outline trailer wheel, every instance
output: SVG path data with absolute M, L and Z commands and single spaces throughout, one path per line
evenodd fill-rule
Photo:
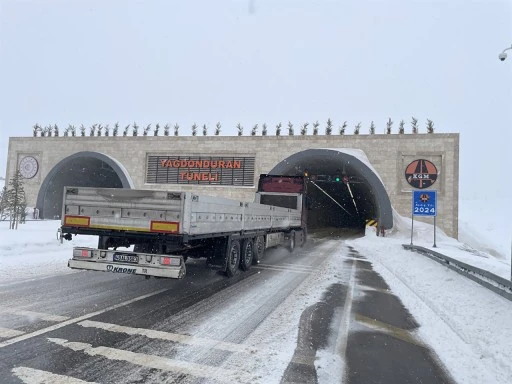
M 228 277 L 232 277 L 238 272 L 238 268 L 240 263 L 240 244 L 239 240 L 231 240 L 227 251 L 226 258 L 226 268 L 225 272 Z
M 288 249 L 291 254 L 294 251 L 295 247 L 295 231 L 291 231 L 289 235 L 290 236 L 289 240 Z
M 254 244 L 252 240 L 253 239 L 245 239 L 243 242 L 240 263 L 240 268 L 244 271 L 245 271 L 249 270 L 252 264 L 254 255 Z
M 256 265 L 257 264 L 262 260 L 265 249 L 265 244 L 264 237 L 263 236 L 259 236 L 254 239 L 253 255 L 252 264 Z

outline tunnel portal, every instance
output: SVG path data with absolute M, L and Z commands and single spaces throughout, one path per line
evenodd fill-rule
M 370 165 L 363 152 L 358 150 L 330 149 L 308 149 L 290 156 L 279 163 L 268 173 L 272 174 L 295 175 L 306 175 L 308 182 L 308 198 L 310 208 L 308 214 L 308 227 L 312 230 L 327 227 L 364 229 L 367 220 L 377 220 L 379 228 L 386 229 L 391 229 L 393 225 L 392 209 L 389 197 L 381 181 Z

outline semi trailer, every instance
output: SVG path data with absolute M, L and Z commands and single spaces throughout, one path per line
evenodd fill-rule
M 81 187 L 64 186 L 62 215 L 60 232 L 62 239 L 71 240 L 74 235 L 98 236 L 98 248 L 74 246 L 72 258 L 68 262 L 69 267 L 75 269 L 121 273 L 163 278 L 183 278 L 186 274 L 186 258 L 205 258 L 208 265 L 219 268 L 230 278 L 241 270 L 247 271 L 261 260 L 266 249 L 278 246 L 285 246 L 291 251 L 305 243 L 307 236 L 307 183 L 303 176 L 264 175 L 260 176 L 254 202 L 247 202 L 219 197 L 200 195 L 190 191 L 149 190 Z

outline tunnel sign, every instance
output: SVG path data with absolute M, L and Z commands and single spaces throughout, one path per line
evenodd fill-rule
M 420 216 L 437 216 L 437 191 L 432 190 L 430 191 L 413 191 L 413 200 L 412 209 L 413 215 Z
M 431 162 L 427 160 L 423 159 L 417 159 L 410 163 L 406 168 L 405 173 L 405 177 L 407 181 L 412 187 L 420 189 L 424 189 L 429 187 L 434 184 L 437 179 L 438 173 L 436 166 Z

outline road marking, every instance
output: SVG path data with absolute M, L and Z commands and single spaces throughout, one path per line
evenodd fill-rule
M 0 338 L 9 338 L 18 336 L 24 334 L 25 332 L 12 329 L 2 328 L 0 326 Z
M 0 348 L 8 346 L 18 342 L 26 340 L 69 325 L 74 324 L 98 315 L 133 303 L 156 295 L 169 290 L 170 289 L 166 288 L 132 299 L 126 301 L 106 308 L 102 310 L 97 311 L 72 319 L 67 320 L 61 323 L 57 324 L 26 334 L 1 342 L 0 343 Z
M 91 356 L 101 356 L 111 360 L 124 361 L 141 366 L 149 368 L 180 373 L 193 376 L 216 380 L 220 382 L 232 383 L 235 382 L 244 382 L 251 383 L 256 379 L 242 373 L 211 366 L 200 364 L 176 360 L 155 355 L 151 355 L 122 350 L 103 346 L 94 347 L 90 344 L 78 342 L 70 342 L 64 339 L 54 338 L 48 338 L 49 341 L 63 347 L 69 348 L 75 351 L 81 351 Z
M 372 329 L 380 331 L 392 337 L 406 342 L 412 344 L 425 348 L 427 348 L 423 343 L 415 339 L 413 335 L 409 331 L 393 326 L 389 324 L 378 321 L 379 320 L 369 318 L 360 314 L 356 314 L 356 321 Z
M 13 374 L 26 384 L 50 384 L 48 383 L 57 384 L 97 384 L 93 382 L 89 382 L 74 378 L 69 376 L 65 376 L 51 373 L 46 371 L 24 367 L 17 367 L 12 369 Z
M 22 310 L 14 308 L 0 308 L 0 313 L 5 313 L 24 316 L 31 318 L 37 318 L 46 321 L 52 321 L 56 322 L 68 320 L 70 318 L 66 316 L 55 315 L 44 313 L 26 310 Z
M 350 321 L 352 306 L 353 296 L 355 285 L 355 279 L 356 261 L 354 260 L 351 265 L 350 275 L 347 292 L 345 299 L 340 326 L 337 337 L 335 347 L 335 352 L 341 356 L 343 366 L 342 368 L 342 372 L 345 372 L 344 360 L 346 355 L 346 350 L 347 346 Z
M 223 350 L 233 352 L 240 352 L 252 354 L 258 352 L 258 350 L 245 345 L 219 341 L 210 339 L 195 337 L 162 331 L 158 331 L 149 329 L 128 327 L 109 323 L 86 320 L 79 323 L 77 325 L 90 328 L 95 328 L 104 330 L 132 335 L 139 335 L 154 339 L 170 341 L 185 344 Z
M 312 269 L 306 270 L 298 268 L 294 268 L 275 265 L 259 264 L 253 268 L 258 269 L 262 269 L 280 271 L 287 271 L 291 272 L 307 274 L 311 274 L 312 273 Z

